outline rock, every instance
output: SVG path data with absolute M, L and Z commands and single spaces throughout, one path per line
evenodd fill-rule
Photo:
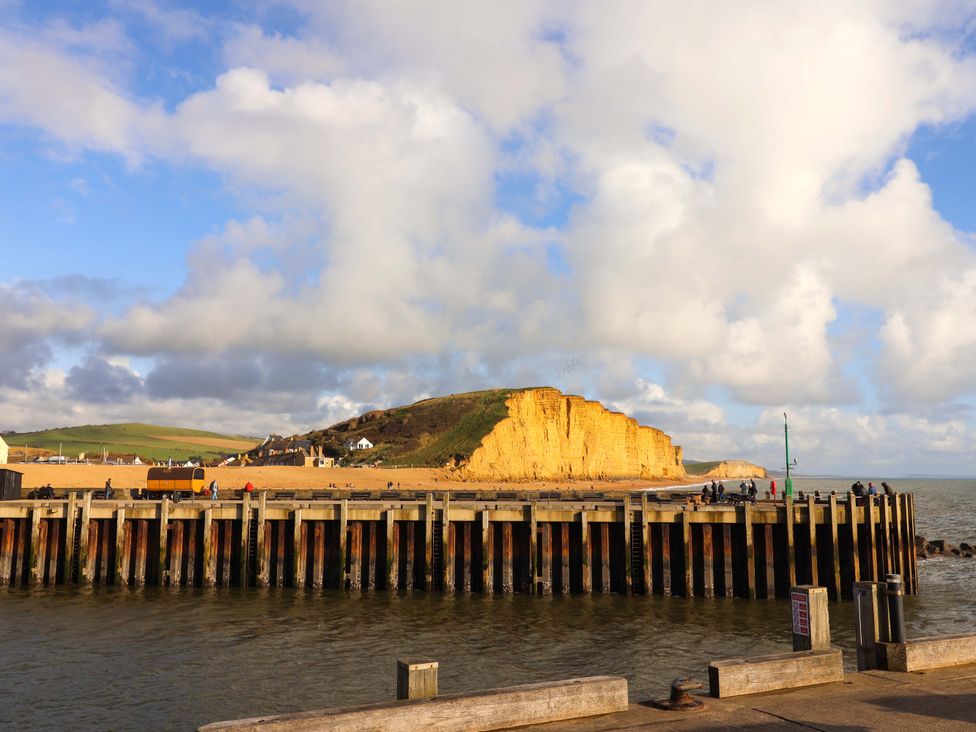
M 969 544 L 965 542 L 961 542 L 959 546 L 960 549 L 965 552 L 973 552 L 974 548 Z
M 542 480 L 568 478 L 585 479 L 639 478 L 685 478 L 681 448 L 672 444 L 670 436 L 655 428 L 639 425 L 635 419 L 605 409 L 600 403 L 566 395 L 553 388 L 537 388 L 512 393 L 506 402 L 508 417 L 498 422 L 484 438 L 461 469 L 464 478 L 480 480 Z

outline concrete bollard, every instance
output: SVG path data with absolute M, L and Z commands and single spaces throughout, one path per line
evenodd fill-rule
M 853 595 L 855 611 L 855 627 L 857 662 L 858 671 L 882 668 L 883 664 L 879 654 L 878 643 L 890 641 L 888 616 L 886 584 L 874 582 L 854 582 L 853 587 Z
M 428 698 L 436 697 L 438 693 L 438 674 L 439 662 L 433 661 L 397 660 L 397 700 Z
M 790 587 L 793 622 L 793 651 L 825 651 L 830 649 L 830 637 L 827 588 L 811 585 L 799 585 Z

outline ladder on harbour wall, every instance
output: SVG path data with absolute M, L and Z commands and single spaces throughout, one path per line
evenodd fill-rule
M 443 520 L 435 519 L 432 523 L 433 536 L 431 537 L 432 561 L 431 559 L 434 586 L 439 589 L 442 589 L 443 579 L 444 554 L 443 539 Z
M 257 551 L 259 522 L 252 517 L 249 522 L 249 526 L 247 548 L 247 585 L 253 587 L 257 585 L 258 562 Z
M 630 556 L 630 567 L 632 583 L 632 590 L 633 594 L 647 593 L 647 589 L 643 585 L 643 522 L 633 521 L 630 527 L 631 538 L 630 545 L 631 549 Z

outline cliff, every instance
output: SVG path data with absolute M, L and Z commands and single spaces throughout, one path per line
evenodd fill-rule
M 735 460 L 726 460 L 711 462 L 689 463 L 684 466 L 688 475 L 711 479 L 754 478 L 768 478 L 766 468 L 745 461 Z
M 566 395 L 553 388 L 538 388 L 512 392 L 506 401 L 508 416 L 497 423 L 468 458 L 460 462 L 459 471 L 463 477 L 475 480 L 545 480 L 549 479 L 680 478 L 685 476 L 681 448 L 672 445 L 671 438 L 660 430 L 639 425 L 636 420 L 604 408 L 600 403 Z

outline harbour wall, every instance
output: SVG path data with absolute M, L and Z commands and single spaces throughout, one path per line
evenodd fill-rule
M 645 493 L 614 498 L 558 500 L 480 496 L 467 499 L 429 493 L 400 498 L 370 498 L 335 495 L 325 498 L 276 497 L 264 492 L 238 500 L 99 500 L 90 492 L 68 494 L 66 499 L 0 502 L 0 585 L 52 585 L 71 584 L 252 587 L 283 586 L 313 590 L 324 589 L 560 594 L 600 592 L 764 599 L 787 596 L 792 584 L 827 586 L 831 598 L 850 598 L 853 581 L 882 580 L 888 572 L 901 573 L 908 593 L 918 592 L 914 497 L 910 494 L 856 499 L 851 493 L 732 505 L 692 505 Z

